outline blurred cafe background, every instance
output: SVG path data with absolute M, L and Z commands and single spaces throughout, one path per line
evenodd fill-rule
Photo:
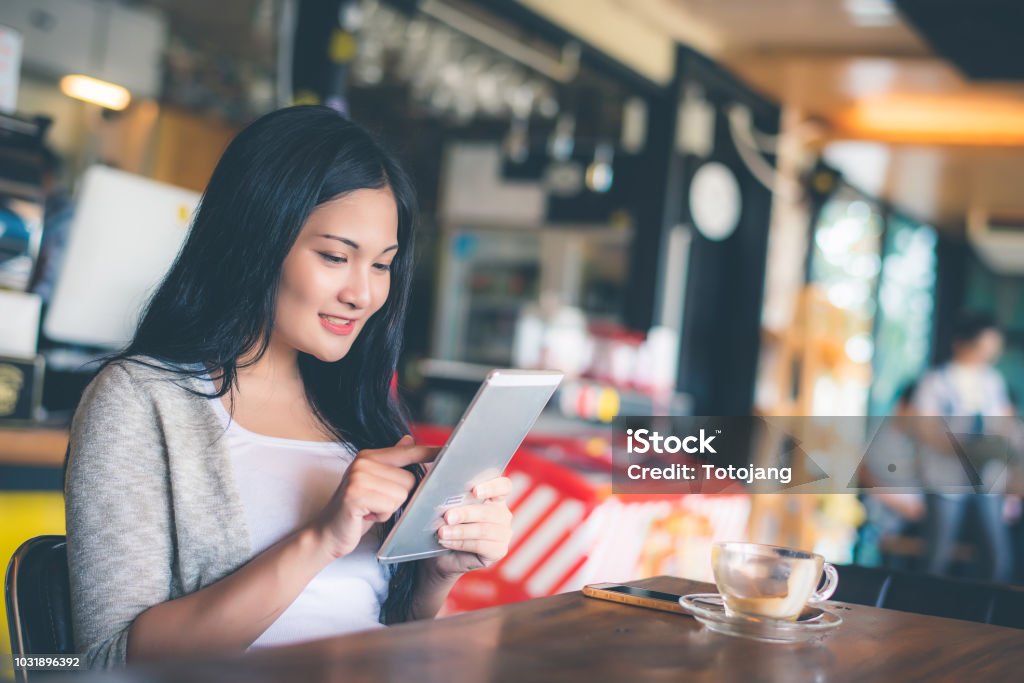
M 31 535 L 63 533 L 62 472 L 69 420 L 95 360 L 127 341 L 140 306 L 173 258 L 213 167 L 231 136 L 260 114 L 293 103 L 327 103 L 386 136 L 415 176 L 421 204 L 415 283 L 398 381 L 423 441 L 442 442 L 490 367 L 559 367 L 568 377 L 510 466 L 516 527 L 510 555 L 497 567 L 462 578 L 446 608 L 452 612 L 577 589 L 585 583 L 667 574 L 707 580 L 710 543 L 743 538 L 816 550 L 835 563 L 928 570 L 923 504 L 871 494 L 623 496 L 611 493 L 610 423 L 618 415 L 839 416 L 864 422 L 910 409 L 906 387 L 949 357 L 962 313 L 985 315 L 1003 334 L 1003 353 L 992 359 L 1014 398 L 1024 397 L 1024 108 L 1024 5 L 1014 0 L 5 0 L 0 3 L 0 561 Z M 967 511 L 942 572 L 974 580 L 993 577 L 977 515 Z M 1024 584 L 1024 534 L 1018 497 L 1005 495 L 999 523 L 1012 544 L 1013 566 L 999 580 Z M 806 433 L 804 449 L 829 448 L 827 436 Z

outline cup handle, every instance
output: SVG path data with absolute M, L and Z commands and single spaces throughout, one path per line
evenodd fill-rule
M 839 580 L 837 571 L 832 564 L 825 562 L 822 567 L 826 577 L 825 585 L 819 590 L 814 592 L 808 602 L 821 602 L 829 599 L 837 589 Z

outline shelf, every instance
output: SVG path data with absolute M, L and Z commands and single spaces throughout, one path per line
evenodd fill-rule
M 552 399 L 552 405 L 559 406 L 558 395 L 568 391 L 579 391 L 584 388 L 593 391 L 611 390 L 617 393 L 620 415 L 651 415 L 655 407 L 655 400 L 648 394 L 626 388 L 622 388 L 587 378 L 566 379 L 557 390 L 556 397 Z M 437 359 L 424 359 L 419 362 L 419 371 L 425 378 L 474 384 L 480 384 L 495 366 L 489 365 Z M 669 398 L 669 415 L 689 415 L 692 408 L 692 399 L 688 394 L 676 393 Z M 571 419 L 580 420 L 596 424 L 606 424 L 594 419 L 570 414 Z
M 469 301 L 469 307 L 474 310 L 485 309 L 495 309 L 502 310 L 513 309 L 518 309 L 530 303 L 533 299 L 526 297 L 521 298 L 494 296 L 472 296 Z

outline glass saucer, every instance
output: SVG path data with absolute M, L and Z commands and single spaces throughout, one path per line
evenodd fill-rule
M 679 602 L 684 611 L 693 616 L 708 629 L 719 633 L 772 643 L 802 642 L 825 637 L 842 623 L 842 618 L 827 610 L 815 608 L 809 612 L 805 612 L 807 618 L 795 621 L 790 621 L 727 615 L 721 596 L 717 593 L 688 594 L 680 598 Z

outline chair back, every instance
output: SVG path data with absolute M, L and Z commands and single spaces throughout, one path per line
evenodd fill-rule
M 1024 586 L 1009 586 L 998 594 L 993 603 L 989 623 L 1001 626 L 1024 629 Z
M 881 568 L 852 565 L 836 566 L 839 576 L 839 584 L 833 598 L 835 600 L 856 604 L 878 607 L 882 606 L 892 580 L 891 572 Z
M 1001 587 L 995 584 L 929 575 L 910 575 L 899 573 L 893 575 L 886 597 L 881 606 L 885 608 L 934 616 L 988 623 L 994 598 Z
M 1024 587 L 994 583 L 913 573 L 883 568 L 846 565 L 837 567 L 839 574 L 839 586 L 833 598 L 839 601 L 942 617 L 953 618 L 1016 628 L 1024 628 Z
M 19 656 L 46 654 L 74 654 L 74 647 L 71 616 L 69 576 L 65 536 L 48 535 L 30 538 L 16 550 L 8 565 L 5 584 L 5 598 L 12 654 Z M 28 671 L 20 670 L 20 681 L 28 680 Z

